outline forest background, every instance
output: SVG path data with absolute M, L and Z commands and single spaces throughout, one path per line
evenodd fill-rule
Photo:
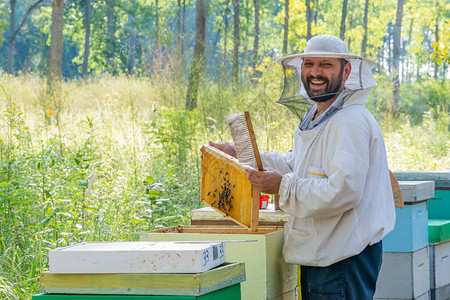
M 376 62 L 374 76 L 378 86 L 371 92 L 367 106 L 379 123 L 385 138 L 390 169 L 394 171 L 413 170 L 444 170 L 450 167 L 449 107 L 450 103 L 449 64 L 449 28 L 450 2 L 442 0 L 176 0 L 0 0 L 0 299 L 30 299 L 38 290 L 40 272 L 48 269 L 48 250 L 83 241 L 113 241 L 136 240 L 139 231 L 189 223 L 189 211 L 202 206 L 199 200 L 200 162 L 199 148 L 209 140 L 231 140 L 225 117 L 230 113 L 250 111 L 260 149 L 286 151 L 290 150 L 292 134 L 299 120 L 283 106 L 276 104 L 283 87 L 283 71 L 273 60 L 283 55 L 302 52 L 307 40 L 317 34 L 331 34 L 341 37 L 349 46 L 350 52 L 368 57 Z

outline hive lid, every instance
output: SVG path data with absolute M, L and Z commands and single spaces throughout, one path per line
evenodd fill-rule
M 428 221 L 428 225 L 429 243 L 439 243 L 444 242 L 450 240 L 450 220 L 440 219 L 429 219 Z
M 61 248 L 54 249 L 49 251 L 49 271 L 52 273 L 63 273 L 67 274 L 88 273 L 200 273 L 213 268 L 225 262 L 225 245 L 221 242 L 192 242 L 149 241 L 145 242 L 86 242 Z
M 202 169 L 201 192 L 201 201 L 214 209 L 229 219 L 251 231 L 257 231 L 259 218 L 259 203 L 260 191 L 251 184 L 247 177 L 244 165 L 239 164 L 238 160 L 223 152 L 209 145 L 202 146 Z

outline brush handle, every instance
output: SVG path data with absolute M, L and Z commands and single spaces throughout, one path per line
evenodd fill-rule
M 248 111 L 245 111 L 244 113 L 251 142 L 256 161 L 258 170 L 261 171 L 263 171 L 263 167 L 260 155 L 256 141 L 255 135 L 253 129 L 252 123 L 250 117 L 250 115 Z

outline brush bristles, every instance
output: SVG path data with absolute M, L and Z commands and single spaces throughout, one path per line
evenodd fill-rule
M 247 126 L 246 120 L 244 115 L 240 114 L 232 114 L 227 116 L 227 120 L 235 147 L 238 159 L 240 164 L 247 165 L 256 168 L 256 161 L 252 146 L 250 137 Z

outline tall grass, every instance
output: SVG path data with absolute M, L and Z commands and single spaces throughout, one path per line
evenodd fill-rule
M 1 299 L 29 299 L 32 294 L 38 292 L 38 275 L 48 267 L 48 250 L 82 241 L 113 241 L 136 240 L 138 231 L 189 223 L 189 211 L 201 206 L 199 197 L 200 177 L 200 146 L 210 140 L 231 140 L 225 120 L 227 114 L 247 110 L 251 113 L 260 149 L 286 151 L 292 148 L 292 134 L 299 121 L 286 109 L 274 103 L 280 93 L 277 83 L 281 75 L 268 67 L 258 85 L 235 90 L 230 87 L 208 82 L 201 87 L 197 111 L 184 111 L 185 84 L 181 81 L 170 82 L 170 80 L 103 76 L 85 81 L 67 81 L 62 84 L 62 99 L 57 101 L 46 94 L 45 81 L 33 75 L 10 76 L 0 73 L 0 82 L 4 89 L 0 93 L 0 292 Z M 434 170 L 448 168 L 450 161 L 449 152 L 448 115 L 440 113 L 437 119 L 430 114 L 420 126 L 412 126 L 405 122 L 383 126 L 389 122 L 380 118 L 385 135 L 391 170 Z M 377 110 L 374 116 L 384 116 Z

